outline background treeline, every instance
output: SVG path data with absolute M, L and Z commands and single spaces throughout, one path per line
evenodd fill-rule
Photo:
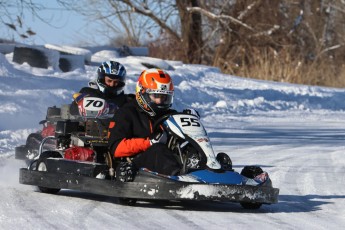
M 216 66 L 226 73 L 253 78 L 302 84 L 338 87 L 345 87 L 345 52 L 344 48 L 345 30 L 345 1 L 335 0 L 320 1 L 312 0 L 293 1 L 271 0 L 254 1 L 250 0 L 243 0 L 239 1 L 199 1 L 199 9 L 189 15 L 191 22 L 194 13 L 202 19 L 200 25 L 196 22 L 197 31 L 190 34 L 201 34 L 199 39 L 195 37 L 189 42 L 185 41 L 180 44 L 180 40 L 173 36 L 167 35 L 150 44 L 151 55 L 163 58 L 182 60 L 193 63 L 199 63 Z M 189 30 L 193 30 L 193 26 L 190 26 Z M 187 49 L 192 46 L 192 50 Z
M 302 84 L 338 87 L 345 87 L 345 40 L 345 0 L 197 0 L 56 0 L 63 7 L 75 11 L 100 24 L 99 31 L 95 31 L 96 36 L 107 36 L 110 45 L 149 46 L 150 56 L 173 60 L 181 60 L 185 63 L 204 64 L 219 67 L 224 73 L 253 78 Z M 25 2 L 30 0 L 19 0 Z

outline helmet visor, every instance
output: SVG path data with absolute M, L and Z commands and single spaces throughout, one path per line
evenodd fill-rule
M 112 78 L 107 75 L 106 75 L 104 80 L 104 84 L 105 84 L 109 87 L 115 88 L 120 87 L 124 87 L 125 84 L 123 80 L 122 82 L 122 79 L 116 78 Z
M 110 74 L 105 74 L 104 76 L 114 80 L 124 81 L 125 77 L 120 75 Z
M 160 105 L 168 105 L 172 104 L 173 97 L 172 96 L 172 95 L 165 94 L 161 94 L 151 93 L 153 94 L 149 94 L 151 104 L 153 102 L 155 104 L 159 106 Z
M 170 106 L 173 102 L 173 91 L 169 91 L 151 90 L 147 90 L 146 95 L 145 93 L 146 101 L 150 104 L 154 104 L 159 107 L 160 106 L 167 107 L 165 106 Z

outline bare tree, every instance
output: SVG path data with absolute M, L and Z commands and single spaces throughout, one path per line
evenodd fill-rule
M 120 1 L 109 0 L 105 0 L 101 2 L 96 0 L 57 0 L 59 4 L 68 9 L 76 11 L 90 20 L 98 23 L 99 25 L 98 29 L 93 33 L 98 37 L 103 37 L 105 42 L 113 42 L 117 43 L 122 41 L 126 43 L 121 45 L 138 46 L 144 39 L 144 28 L 150 27 L 148 20 L 142 17 L 138 17 L 138 15 L 134 15 L 132 9 L 128 6 Z
M 186 50 L 186 60 L 190 63 L 201 63 L 202 61 L 203 50 L 202 27 L 202 18 L 200 12 L 195 11 L 193 12 L 188 11 L 188 8 L 196 8 L 200 6 L 199 1 L 197 0 L 186 1 L 184 0 L 176 0 L 176 3 L 179 14 L 181 25 L 181 38 L 183 49 Z
M 166 33 L 173 39 L 180 42 L 180 51 L 183 51 L 181 59 L 189 63 L 201 63 L 202 51 L 202 37 L 201 16 L 199 12 L 195 12 L 189 13 L 187 10 L 188 7 L 199 7 L 199 0 L 191 0 L 187 1 L 181 0 L 176 0 L 175 4 L 170 1 L 145 1 L 123 0 L 120 2 L 122 2 L 131 8 L 134 13 L 139 14 L 150 19 L 159 27 L 161 34 Z M 177 28 L 173 22 L 175 22 L 179 19 L 180 21 L 180 28 Z
M 279 75 L 273 80 L 297 79 L 297 77 L 286 76 L 288 71 L 279 71 L 286 66 L 285 62 L 289 62 L 292 69 L 309 63 L 311 67 L 317 66 L 322 62 L 326 61 L 333 65 L 333 74 L 341 73 L 341 65 L 334 64 L 336 59 L 339 62 L 344 61 L 345 15 L 345 0 L 298 0 L 294 1 L 282 0 L 216 0 L 103 0 L 55 0 L 62 5 L 78 12 L 99 23 L 99 27 L 94 36 L 102 36 L 108 38 L 104 40 L 125 45 L 135 46 L 147 44 L 157 57 L 182 60 L 187 63 L 200 63 L 219 67 L 223 72 L 253 77 L 259 75 L 255 72 L 265 59 L 267 63 L 276 61 L 283 68 L 272 68 L 267 65 L 264 75 Z M 15 18 L 6 25 L 15 30 L 21 21 Z M 0 10 L 6 9 L 5 5 L 10 3 L 0 0 Z M 5 16 L 0 17 L 2 22 L 11 15 L 7 11 L 3 11 Z M 32 2 L 29 0 L 16 0 L 22 4 Z M 299 71 L 289 71 L 296 75 Z
M 199 7 L 199 0 L 187 0 L 189 1 L 179 0 L 176 1 L 164 0 L 157 1 L 153 0 L 112 0 L 102 1 L 102 5 L 97 1 L 92 0 L 80 1 L 74 1 L 58 0 L 64 5 L 101 22 L 103 26 L 103 30 L 102 34 L 110 34 L 126 38 L 127 45 L 137 45 L 141 42 L 144 43 L 154 39 L 164 43 L 162 38 L 170 40 L 170 43 L 178 44 L 178 47 L 174 47 L 181 54 L 180 57 L 183 61 L 190 63 L 201 63 L 202 57 L 202 45 L 203 47 L 201 16 L 199 12 L 187 12 L 188 7 Z M 107 33 L 106 30 L 112 33 Z M 109 39 L 114 40 L 114 38 Z
M 24 39 L 37 34 L 30 28 L 30 25 L 26 25 L 24 11 L 24 9 L 28 9 L 31 14 L 40 19 L 44 21 L 37 12 L 42 9 L 43 9 L 43 5 L 37 3 L 33 3 L 32 0 L 16 0 L 12 1 L 4 0 L 0 0 L 0 22 L 8 28 L 8 30 Z M 12 40 L 14 40 L 14 36 L 12 36 Z
M 305 61 L 321 55 L 335 53 L 341 54 L 344 41 L 344 10 L 345 2 L 333 0 L 314 1 L 310 0 L 290 1 L 283 0 L 277 1 L 262 0 L 220 1 L 211 1 L 203 0 L 199 7 L 189 7 L 188 12 L 198 12 L 202 15 L 204 23 L 203 28 L 204 49 L 206 50 L 204 58 L 207 62 L 219 67 L 224 71 L 232 73 L 236 73 L 236 68 L 242 65 L 248 66 L 255 64 L 256 56 L 265 55 L 269 54 L 273 56 L 282 51 L 289 52 L 296 57 L 304 56 Z M 206 36 L 206 32 L 214 36 Z

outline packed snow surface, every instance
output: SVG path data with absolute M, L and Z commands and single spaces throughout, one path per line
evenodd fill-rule
M 345 222 L 345 89 L 339 89 L 254 80 L 223 74 L 216 68 L 200 65 L 186 65 L 180 62 L 143 57 L 127 57 L 119 58 L 116 53 L 109 51 L 100 51 L 93 56 L 87 51 L 88 59 L 93 60 L 93 65 L 81 66 L 70 72 L 62 72 L 54 65 L 47 69 L 34 68 L 25 63 L 20 65 L 12 61 L 12 54 L 0 55 L 0 224 L 2 229 L 170 229 L 343 229 Z M 134 207 L 120 205 L 115 198 L 62 189 L 57 195 L 41 194 L 34 186 L 22 185 L 18 182 L 19 167 L 25 167 L 25 163 L 14 159 L 14 147 L 24 144 L 28 135 L 41 129 L 39 122 L 44 119 L 49 106 L 67 104 L 72 101 L 72 95 L 96 76 L 97 62 L 101 61 L 102 54 L 105 61 L 111 59 L 124 63 L 128 73 L 126 93 L 134 93 L 136 79 L 148 63 L 166 69 L 172 77 L 175 85 L 174 109 L 179 110 L 190 106 L 198 111 L 209 135 L 215 152 L 226 152 L 231 157 L 235 170 L 239 171 L 246 165 L 259 165 L 270 175 L 274 186 L 280 189 L 279 203 L 271 205 L 264 205 L 258 210 L 250 211 L 243 209 L 238 203 L 157 201 L 153 202 L 141 201 Z

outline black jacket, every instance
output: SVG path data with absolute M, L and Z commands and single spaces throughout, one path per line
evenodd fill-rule
M 97 89 L 89 87 L 84 87 L 78 92 L 85 95 L 86 96 L 96 97 L 101 98 L 107 101 L 107 103 L 115 105 L 117 107 L 121 107 L 126 103 L 134 99 L 136 95 L 132 94 L 126 94 L 122 93 L 118 95 L 110 97 L 107 96 L 101 92 Z M 71 114 L 76 115 L 80 114 L 79 113 L 77 103 L 74 101 L 73 101 L 70 108 Z
M 110 135 L 109 138 L 109 148 L 112 154 L 116 157 L 122 157 L 133 156 L 141 152 L 145 151 L 151 146 L 149 138 L 153 132 L 153 123 L 160 117 L 151 117 L 138 106 L 136 100 L 133 100 L 116 111 L 114 116 L 110 123 L 109 128 Z M 169 110 L 164 114 L 169 113 L 175 111 L 173 110 Z
M 132 94 L 127 95 L 123 93 L 119 94 L 120 95 L 108 96 L 106 95 L 101 92 L 97 89 L 89 87 L 83 87 L 79 92 L 83 94 L 87 94 L 89 96 L 101 98 L 105 100 L 109 103 L 111 103 L 116 105 L 119 107 L 120 107 L 128 101 L 128 97 L 133 98 L 134 98 L 134 95 Z

